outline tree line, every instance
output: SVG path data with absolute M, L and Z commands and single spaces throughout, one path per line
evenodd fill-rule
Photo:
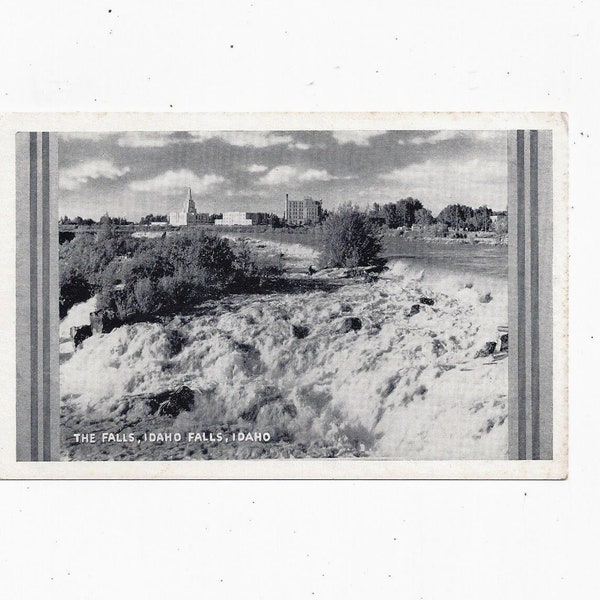
M 414 228 L 453 229 L 457 231 L 493 231 L 502 234 L 507 232 L 507 216 L 505 211 L 497 213 L 496 223 L 492 218 L 494 211 L 485 205 L 475 208 L 462 204 L 450 204 L 443 208 L 436 217 L 431 210 L 424 207 L 420 200 L 409 197 L 394 202 L 382 204 L 375 202 L 367 211 L 368 216 L 375 222 L 386 225 L 390 229 L 404 228 L 409 229 Z M 133 225 L 134 222 L 121 217 L 112 217 L 106 214 L 96 221 L 78 216 L 73 219 L 65 216 L 59 220 L 59 224 L 66 225 L 92 226 L 105 224 L 112 225 Z M 276 228 L 285 226 L 285 221 L 273 213 L 251 213 L 254 225 L 264 225 Z M 138 224 L 149 225 L 154 222 L 168 222 L 168 215 L 150 214 L 141 218 Z M 220 213 L 198 215 L 200 224 L 209 224 L 222 217 Z M 328 211 L 323 211 L 323 221 L 326 222 L 330 215 Z
M 430 210 L 425 208 L 419 199 L 409 197 L 392 203 L 380 204 L 375 202 L 369 212 L 369 216 L 374 219 L 386 224 L 390 229 L 419 227 L 427 227 L 438 224 L 450 229 L 474 231 L 490 231 L 495 230 L 494 223 L 492 219 L 493 211 L 485 205 L 475 208 L 462 204 L 448 204 L 435 218 Z M 506 218 L 506 213 L 499 213 L 499 222 Z

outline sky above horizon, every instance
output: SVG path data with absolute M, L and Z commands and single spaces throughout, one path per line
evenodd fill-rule
M 434 130 L 430 131 L 273 131 L 61 133 L 59 137 L 59 215 L 97 219 L 103 214 L 137 220 L 148 214 L 164 214 L 181 209 L 189 186 L 199 212 L 215 213 L 229 211 L 274 212 L 282 216 L 286 192 L 292 200 L 308 196 L 323 200 L 323 207 L 330 210 L 347 201 L 365 207 L 376 202 L 383 204 L 411 196 L 420 200 L 436 216 L 447 204 L 460 203 L 475 207 L 486 205 L 495 210 L 505 210 L 507 203 L 507 140 L 505 131 Z

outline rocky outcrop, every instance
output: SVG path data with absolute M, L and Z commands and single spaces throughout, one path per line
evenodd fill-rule
M 496 347 L 496 342 L 486 342 L 484 346 L 475 354 L 475 358 L 487 357 L 495 353 Z
M 149 409 L 150 414 L 155 414 L 158 416 L 168 416 L 175 417 L 184 411 L 190 411 L 194 405 L 194 392 L 186 386 L 182 386 L 176 390 L 163 392 L 149 397 L 145 402 Z
M 341 324 L 338 331 L 341 333 L 347 333 L 351 331 L 359 331 L 362 327 L 362 322 L 360 318 L 356 317 L 346 317 Z
M 70 328 L 70 335 L 75 349 L 86 339 L 92 336 L 92 329 L 90 325 L 85 325 L 81 326 L 74 326 Z
M 418 304 L 413 304 L 410 309 L 410 310 L 407 315 L 409 317 L 411 317 L 419 313 L 421 309 L 421 306 Z
M 434 300 L 431 298 L 425 296 L 421 296 L 419 300 L 420 303 L 425 305 L 432 306 L 434 305 Z
M 90 323 L 93 333 L 108 333 L 120 325 L 121 325 L 121 322 L 117 316 L 113 311 L 105 309 L 101 309 L 90 313 Z
M 508 333 L 507 333 L 500 336 L 500 347 L 499 351 L 502 352 L 508 352 L 509 346 Z
M 303 339 L 309 335 L 310 331 L 308 327 L 303 325 L 292 325 L 292 331 L 294 336 L 299 339 Z

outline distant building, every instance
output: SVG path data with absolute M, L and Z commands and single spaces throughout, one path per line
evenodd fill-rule
M 495 226 L 499 219 L 506 219 L 507 217 L 507 211 L 492 211 L 490 215 L 489 216 L 491 223 Z
M 212 222 L 209 214 L 197 212 L 192 196 L 191 188 L 188 188 L 188 192 L 181 211 L 177 212 L 170 212 L 168 219 L 170 225 L 177 226 L 185 226 L 197 224 L 207 224 Z
M 286 194 L 285 207 L 285 220 L 290 225 L 318 224 L 322 219 L 322 201 L 314 200 L 309 195 L 302 200 L 290 200 L 288 194 Z
M 253 224 L 250 213 L 242 212 L 224 212 L 221 219 L 215 219 L 214 224 L 223 226 L 246 225 L 251 225 Z
M 269 224 L 269 213 L 259 212 L 224 212 L 221 217 L 214 220 L 214 224 L 224 226 L 247 225 L 265 225 Z
M 191 188 L 188 188 L 188 192 L 181 211 L 179 212 L 173 212 L 169 214 L 169 224 L 175 226 L 185 226 L 195 224 L 197 221 L 197 213 L 195 204 L 192 198 Z

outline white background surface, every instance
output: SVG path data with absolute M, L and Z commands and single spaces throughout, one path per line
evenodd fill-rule
M 570 478 L 563 482 L 0 482 L 0 578 L 4 598 L 242 597 L 247 598 L 535 598 L 597 597 L 597 563 L 599 534 L 598 441 L 598 275 L 599 103 L 597 3 L 591 1 L 415 2 L 172 2 L 4 2 L 0 19 L 0 111 L 280 111 L 559 110 L 569 112 L 571 133 L 571 247 Z

